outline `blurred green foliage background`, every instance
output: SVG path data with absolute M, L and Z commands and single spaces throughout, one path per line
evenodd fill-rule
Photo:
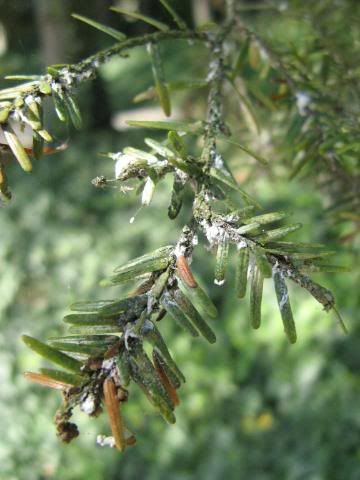
M 102 68 L 97 80 L 82 87 L 79 94 L 86 127 L 80 132 L 65 132 L 58 127 L 59 143 L 71 136 L 68 150 L 45 158 L 35 165 L 33 174 L 26 177 L 14 163 L 8 173 L 15 196 L 9 206 L 0 209 L 0 416 L 1 420 L 0 480 L 80 479 L 215 480 L 220 478 L 262 480 L 355 480 L 360 478 L 359 277 L 359 241 L 340 245 L 338 239 L 345 227 L 333 223 L 325 213 L 322 196 L 309 181 L 297 180 L 289 184 L 287 166 L 277 157 L 274 145 L 269 172 L 234 151 L 228 151 L 229 161 L 241 179 L 244 167 L 247 188 L 267 209 L 290 209 L 305 226 L 297 239 L 321 242 L 338 251 L 336 262 L 354 266 L 351 273 L 319 275 L 319 282 L 333 290 L 351 334 L 344 336 L 332 315 L 327 315 L 309 295 L 295 287 L 291 288 L 293 308 L 300 338 L 295 346 L 289 346 L 284 335 L 273 289 L 266 281 L 263 306 L 263 325 L 259 331 L 251 331 L 247 321 L 247 300 L 239 302 L 235 299 L 231 273 L 224 289 L 212 285 L 213 263 L 204 247 L 197 248 L 193 266 L 221 310 L 215 328 L 218 340 L 214 346 L 192 339 L 165 319 L 160 326 L 175 358 L 186 376 L 175 426 L 167 426 L 133 385 L 130 390 L 132 401 L 124 407 L 127 421 L 138 437 L 138 445 L 123 453 L 94 446 L 97 433 L 110 433 L 105 416 L 95 419 L 75 414 L 82 435 L 70 445 L 60 444 L 51 421 L 59 400 L 57 393 L 27 383 L 22 376 L 23 370 L 37 370 L 42 361 L 18 341 L 22 332 L 42 339 L 64 331 L 60 321 L 70 303 L 77 299 L 112 297 L 116 291 L 99 288 L 98 281 L 127 259 L 176 240 L 189 211 L 185 209 L 174 223 L 165 215 L 171 188 L 166 182 L 158 188 L 152 205 L 138 213 L 134 224 L 128 223 L 140 204 L 134 193 L 123 195 L 118 188 L 94 189 L 90 180 L 98 175 L 113 176 L 113 163 L 96 152 L 117 151 L 129 144 L 141 148 L 144 132 L 129 130 L 117 131 L 112 127 L 115 113 L 133 108 L 132 97 L 152 84 L 151 70 L 144 49 L 136 49 L 129 59 L 117 59 Z M 47 63 L 74 62 L 112 43 L 109 38 L 70 18 L 72 11 L 98 19 L 131 34 L 143 33 L 147 27 L 129 22 L 107 11 L 108 1 L 0 1 L 0 88 L 7 86 L 4 75 L 41 72 Z M 164 45 L 167 76 L 174 79 L 205 76 L 203 47 L 182 43 Z M 249 22 L 266 28 L 276 43 L 306 41 L 303 19 L 272 13 L 271 9 L 247 13 Z M 220 15 L 222 2 L 176 2 L 178 9 L 188 21 L 207 21 L 206 14 Z M 202 118 L 206 91 L 176 94 L 175 104 L 184 117 Z M 157 1 L 139 2 L 143 11 L 165 20 Z M 265 111 L 261 116 L 263 135 L 272 131 L 271 120 Z M 286 132 L 276 131 L 277 140 Z

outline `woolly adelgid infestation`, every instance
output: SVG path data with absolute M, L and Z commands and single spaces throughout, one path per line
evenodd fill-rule
M 151 131 L 160 129 L 164 133 L 162 142 L 153 139 L 149 133 L 140 147 L 128 146 L 121 151 L 106 154 L 114 163 L 115 178 L 98 177 L 92 181 L 95 186 L 104 187 L 111 182 L 126 191 L 126 182 L 131 179 L 139 181 L 141 188 L 141 207 L 150 205 L 159 182 L 169 174 L 174 181 L 167 213 L 174 220 L 180 212 L 185 188 L 193 194 L 191 212 L 176 244 L 163 246 L 116 268 L 110 277 L 102 281 L 104 287 L 133 282 L 136 286 L 129 296 L 112 300 L 92 300 L 74 303 L 63 320 L 69 327 L 67 336 L 51 338 L 45 343 L 28 336 L 23 336 L 24 344 L 61 369 L 43 368 L 40 373 L 25 372 L 26 378 L 41 385 L 62 391 L 63 401 L 55 417 L 58 436 L 67 443 L 78 435 L 78 428 L 70 420 L 75 407 L 93 418 L 106 410 L 109 420 L 112 436 L 98 435 L 98 444 L 123 450 L 137 441 L 126 425 L 126 403 L 129 399 L 128 387 L 131 381 L 139 386 L 155 409 L 170 423 L 175 423 L 175 409 L 179 402 L 178 390 L 186 379 L 171 355 L 160 331 L 161 322 L 172 320 L 193 337 L 202 337 L 210 343 L 217 341 L 211 325 L 217 316 L 217 309 L 190 269 L 191 260 L 201 235 L 215 254 L 214 283 L 220 287 L 225 283 L 229 254 L 236 257 L 235 295 L 240 299 L 250 290 L 250 323 L 255 330 L 261 326 L 261 306 L 264 280 L 272 278 L 285 333 L 290 343 L 296 343 L 297 335 L 287 285 L 289 279 L 308 291 L 328 311 L 334 311 L 344 329 L 331 292 L 312 280 L 307 274 L 319 271 L 341 271 L 342 267 L 323 262 L 333 252 L 323 251 L 321 245 L 283 240 L 287 235 L 301 228 L 301 223 L 283 224 L 287 212 L 264 210 L 255 199 L 239 186 L 218 148 L 218 141 L 231 143 L 263 165 L 268 161 L 242 144 L 225 121 L 223 87 L 227 83 L 237 89 L 235 81 L 243 61 L 250 50 L 262 55 L 285 79 L 302 116 L 311 108 L 311 97 L 299 89 L 280 61 L 255 34 L 242 24 L 234 2 L 228 0 L 226 19 L 215 28 L 190 30 L 166 0 L 159 0 L 172 19 L 175 28 L 140 14 L 113 7 L 114 12 L 132 16 L 158 30 L 154 33 L 127 39 L 123 33 L 80 15 L 73 16 L 118 40 L 113 46 L 74 65 L 51 65 L 45 75 L 31 76 L 25 83 L 0 91 L 0 136 L 2 153 L 13 155 L 25 172 L 32 171 L 32 161 L 51 151 L 52 135 L 45 128 L 42 111 L 43 101 L 50 97 L 59 120 L 80 129 L 83 121 L 75 99 L 76 89 L 84 81 L 93 79 L 98 68 L 114 56 L 127 56 L 133 47 L 145 46 L 150 58 L 154 84 L 142 97 L 157 97 L 166 116 L 171 116 L 171 90 L 176 87 L 165 79 L 160 47 L 162 41 L 183 39 L 205 43 L 209 52 L 208 70 L 202 79 L 183 84 L 181 88 L 208 88 L 207 116 L 195 122 L 177 121 L 128 121 L 129 125 Z M 10 201 L 11 193 L 7 181 L 5 164 L 0 161 L 0 188 L 2 202 Z M 227 47 L 233 35 L 240 35 L 243 46 L 238 55 Z M 196 136 L 203 143 L 199 153 L 190 148 L 188 138 Z M 251 106 L 239 91 L 245 109 L 251 115 Z M 25 143 L 25 132 L 32 134 L 32 141 Z

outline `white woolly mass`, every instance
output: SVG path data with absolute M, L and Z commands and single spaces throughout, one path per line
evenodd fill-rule
M 281 274 L 280 265 L 277 259 L 276 259 L 275 263 L 272 267 L 272 276 L 276 275 L 275 274 L 275 273 L 280 272 Z
M 247 244 L 245 240 L 241 240 L 241 241 L 237 243 L 237 250 L 239 250 L 247 247 Z
M 113 436 L 98 435 L 96 441 L 97 444 L 101 446 L 108 446 L 111 448 L 115 448 L 115 440 Z
M 215 279 L 214 281 L 214 285 L 215 283 L 216 285 L 221 286 L 225 283 L 225 279 L 221 280 L 219 280 Z
M 299 113 L 301 116 L 305 116 L 307 112 L 306 110 L 311 101 L 311 97 L 305 92 L 297 92 L 296 95 L 296 100 L 297 106 Z
M 125 345 L 126 349 L 129 349 L 130 347 L 128 342 L 130 338 L 134 338 L 136 339 L 138 338 L 138 334 L 137 333 L 133 331 L 134 326 L 128 326 L 130 327 L 126 327 L 126 328 L 124 336 Z
M 215 225 L 208 225 L 205 229 L 205 233 L 208 240 L 210 244 L 217 243 L 219 239 L 222 234 L 222 229 Z
M 96 408 L 95 399 L 93 395 L 89 394 L 86 398 L 80 405 L 80 410 L 85 413 L 89 415 L 90 415 L 94 412 Z
M 51 84 L 51 89 L 56 92 L 59 93 L 57 92 L 61 91 L 61 87 L 59 83 L 55 81 L 52 81 Z
M 264 61 L 268 60 L 269 56 L 266 50 L 260 45 L 258 45 L 258 48 L 261 59 Z
M 71 86 L 73 84 L 74 80 L 74 75 L 67 69 L 64 68 L 60 70 L 61 78 L 68 86 Z
M 180 243 L 179 243 L 175 246 L 174 253 L 176 257 L 183 256 L 184 256 L 186 252 L 186 246 L 184 244 Z
M 113 368 L 114 364 L 114 360 L 112 359 L 105 359 L 107 360 L 103 360 L 102 365 L 102 369 L 107 370 L 111 370 Z
M 152 199 L 155 189 L 155 184 L 151 177 L 148 177 L 145 183 L 142 193 L 142 202 L 141 200 L 142 205 L 147 206 L 149 205 Z
M 216 154 L 214 158 L 214 167 L 220 170 L 222 170 L 224 167 L 224 161 L 221 155 L 220 154 Z
M 206 79 L 207 82 L 211 82 L 215 77 L 217 73 L 218 65 L 218 61 L 216 60 L 212 60 L 210 63 L 209 67 L 209 71 L 207 76 Z
M 126 154 L 120 154 L 117 159 L 115 165 L 115 176 L 118 180 L 126 170 L 133 162 L 134 161 L 134 157 Z
M 240 216 L 235 213 L 231 213 L 231 214 L 226 215 L 225 219 L 227 222 L 231 222 L 238 221 Z
M 34 102 L 35 100 L 34 96 L 30 94 L 26 96 L 25 99 L 25 103 L 28 105 Z
M 33 132 L 31 126 L 27 124 L 29 123 L 25 123 L 21 120 L 24 118 L 20 109 L 18 112 L 14 112 L 10 117 L 8 121 L 13 129 L 21 144 L 26 148 L 32 148 L 33 141 L 32 136 Z M 0 129 L 0 144 L 8 145 L 8 143 L 2 131 Z

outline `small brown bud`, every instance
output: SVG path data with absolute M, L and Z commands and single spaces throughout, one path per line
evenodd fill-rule
M 123 424 L 121 415 L 120 410 L 119 400 L 117 394 L 117 388 L 112 378 L 106 378 L 103 385 L 104 401 L 107 411 L 109 418 L 111 430 L 115 441 L 115 445 L 118 450 L 123 451 L 126 447 L 126 443 Z
M 181 279 L 187 286 L 191 288 L 195 288 L 198 286 L 189 266 L 186 257 L 183 255 L 179 255 L 176 262 L 178 274 Z

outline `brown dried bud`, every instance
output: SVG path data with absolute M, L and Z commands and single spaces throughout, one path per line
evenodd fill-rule
M 123 451 L 126 447 L 126 443 L 123 424 L 121 415 L 120 410 L 119 400 L 117 394 L 117 388 L 112 378 L 106 378 L 103 385 L 104 401 L 107 411 L 109 418 L 111 430 L 115 441 L 115 445 L 118 450 Z
M 187 286 L 191 288 L 195 288 L 198 286 L 189 266 L 186 257 L 183 255 L 178 255 L 176 263 L 178 274 L 181 279 Z
M 175 406 L 179 405 L 180 402 L 176 391 L 165 371 L 165 370 L 161 364 L 160 358 L 156 352 L 157 351 L 153 351 L 153 360 L 154 366 L 160 378 L 163 385 L 172 401 L 174 405 Z
M 64 391 L 72 387 L 73 385 L 68 384 L 58 380 L 55 380 L 45 375 L 40 373 L 30 372 L 24 372 L 24 377 L 34 383 L 40 384 L 40 385 L 55 389 Z
M 76 425 L 76 424 L 69 422 L 62 422 L 64 423 L 59 423 L 57 426 L 57 434 L 60 439 L 64 442 L 66 443 L 70 443 L 73 439 L 79 436 L 79 431 Z

